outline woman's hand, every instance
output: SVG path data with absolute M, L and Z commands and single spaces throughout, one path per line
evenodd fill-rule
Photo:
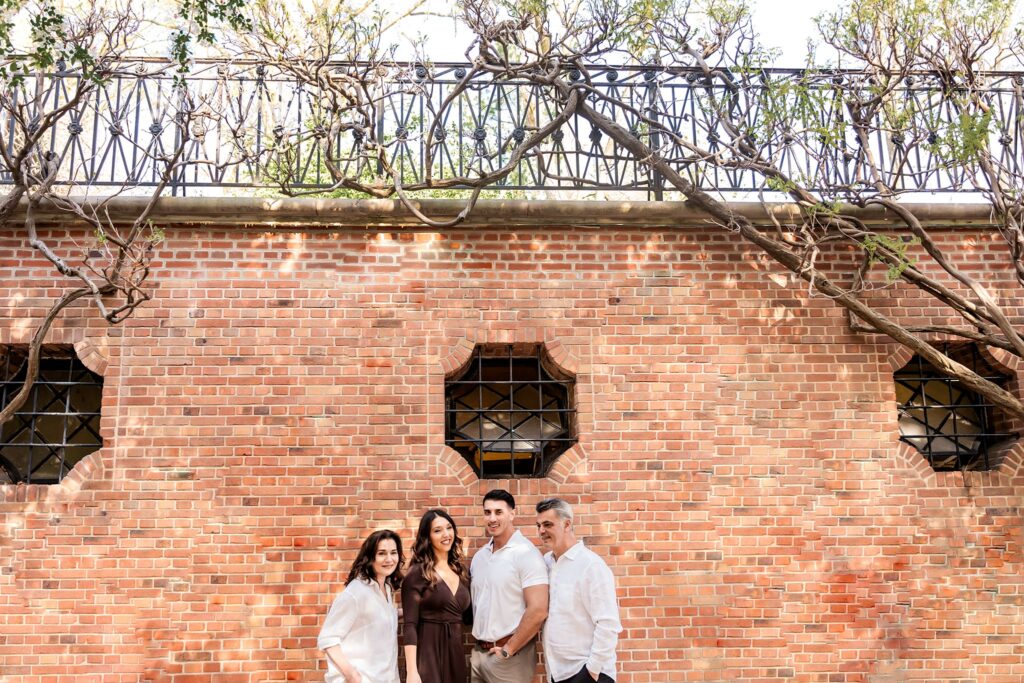
M 327 657 L 334 665 L 344 678 L 346 683 L 363 683 L 361 674 L 355 668 L 349 660 L 345 656 L 340 645 L 334 645 L 329 647 L 324 651 Z
M 418 672 L 417 645 L 404 645 L 406 664 L 406 683 L 422 683 L 420 674 Z M 410 625 L 406 624 L 407 629 Z

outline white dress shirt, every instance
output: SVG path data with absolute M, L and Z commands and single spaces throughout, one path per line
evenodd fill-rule
M 556 682 L 574 677 L 584 667 L 596 674 L 603 673 L 614 679 L 616 675 L 616 643 L 622 628 L 619 618 L 613 573 L 601 558 L 579 541 L 556 560 L 550 551 L 543 557 L 550 570 L 549 612 L 543 631 L 544 652 L 548 675 Z
M 474 615 L 473 636 L 480 641 L 496 641 L 509 635 L 517 628 L 526 610 L 524 588 L 548 584 L 548 571 L 539 550 L 517 530 L 505 545 L 497 551 L 493 551 L 493 539 L 474 555 L 471 565 L 471 586 Z
M 363 683 L 399 683 L 397 631 L 398 619 L 390 585 L 382 592 L 378 583 L 356 578 L 334 599 L 318 638 L 317 644 L 320 651 L 339 644 L 344 656 L 361 675 Z M 347 683 L 345 678 L 328 657 L 328 669 L 325 679 L 325 683 Z

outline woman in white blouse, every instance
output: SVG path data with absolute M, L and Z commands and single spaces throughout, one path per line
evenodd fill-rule
M 399 568 L 404 562 L 400 538 L 394 531 L 382 530 L 371 534 L 363 543 L 349 573 L 345 588 L 334 600 L 318 638 L 318 647 L 325 652 L 329 663 L 325 683 L 400 683 L 397 661 L 397 612 L 392 595 L 402 584 Z

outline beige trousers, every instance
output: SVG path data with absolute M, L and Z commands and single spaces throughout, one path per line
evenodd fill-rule
M 507 659 L 484 652 L 477 646 L 473 647 L 471 655 L 471 683 L 532 683 L 536 669 L 537 658 L 535 641 L 532 642 L 514 655 Z

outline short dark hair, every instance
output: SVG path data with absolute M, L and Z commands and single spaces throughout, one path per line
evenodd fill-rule
M 514 497 L 508 491 L 501 489 L 493 489 L 485 494 L 482 501 L 485 503 L 489 500 L 494 500 L 504 502 L 513 510 L 515 510 L 516 506 Z

